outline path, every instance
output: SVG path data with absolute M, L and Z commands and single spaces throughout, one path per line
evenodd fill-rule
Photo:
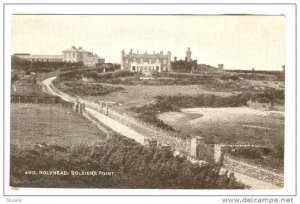
M 102 123 L 107 126 L 114 130 L 114 131 L 127 137 L 133 139 L 139 143 L 143 144 L 144 140 L 145 137 L 132 129 L 124 125 L 109 117 L 90 108 L 86 107 L 86 111 L 90 113 L 91 114 Z M 47 92 L 50 94 L 62 97 L 62 99 L 66 101 L 73 102 L 76 100 L 74 98 L 73 100 L 71 99 L 60 95 L 51 88 L 50 85 L 52 82 L 56 77 L 52 77 L 47 79 L 42 82 L 47 88 Z
M 86 111 L 93 115 L 96 118 L 101 122 L 120 134 L 125 136 L 129 138 L 135 139 L 139 143 L 143 144 L 143 138 L 146 138 L 145 137 L 131 128 L 122 124 L 111 118 L 99 112 L 92 109 L 86 107 Z M 278 189 L 279 187 L 275 185 L 256 179 L 237 172 L 232 171 L 230 172 L 234 172 L 234 174 L 237 180 L 249 186 L 254 189 Z M 64 101 L 74 102 L 75 98 L 71 97 L 67 97 L 63 95 L 61 95 L 54 91 L 50 86 L 52 82 L 56 77 L 52 77 L 42 81 L 46 88 L 46 89 L 43 90 L 50 94 L 61 97 Z M 226 170 L 222 169 L 223 171 Z

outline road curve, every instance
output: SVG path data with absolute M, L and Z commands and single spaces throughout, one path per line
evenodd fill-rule
M 85 110 L 89 113 L 91 114 L 102 123 L 107 126 L 114 130 L 116 132 L 129 138 L 133 139 L 137 142 L 141 144 L 143 144 L 144 140 L 145 137 L 132 129 L 109 117 L 90 108 L 86 107 Z M 52 89 L 50 85 L 52 82 L 56 77 L 52 77 L 47 79 L 41 82 L 46 86 L 46 92 L 52 95 L 58 96 L 62 98 L 64 100 L 69 102 L 73 102 L 77 100 L 73 97 L 68 97 L 59 94 Z
M 93 115 L 96 118 L 102 123 L 118 133 L 134 140 L 141 144 L 143 144 L 143 140 L 145 137 L 132 129 L 132 128 L 128 127 L 105 115 L 87 107 L 86 106 L 86 111 Z M 279 189 L 279 187 L 275 185 L 259 180 L 237 172 L 233 172 L 237 180 L 249 186 L 253 189 Z M 62 98 L 62 99 L 66 101 L 73 102 L 77 100 L 73 97 L 67 97 L 62 94 L 59 94 L 52 89 L 50 85 L 52 84 L 52 81 L 57 77 L 53 77 L 45 79 L 41 82 L 45 87 L 44 91 L 52 95 L 58 96 Z M 225 171 L 227 170 L 223 169 L 221 170 Z

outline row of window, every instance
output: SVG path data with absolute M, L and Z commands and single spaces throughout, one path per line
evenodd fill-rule
M 42 62 L 48 62 L 59 61 L 63 61 L 59 59 L 44 59 L 38 58 L 34 58 L 30 60 L 32 61 L 35 62 L 33 61 Z
M 80 57 L 74 52 L 72 53 L 64 53 L 64 57 L 67 58 L 73 58 Z
M 153 70 L 159 71 L 159 66 L 153 67 L 155 66 L 132 66 L 132 71 L 142 72 L 143 71 L 147 72 L 148 71 L 155 71 Z

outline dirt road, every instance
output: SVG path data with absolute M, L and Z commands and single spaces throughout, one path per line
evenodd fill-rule
M 126 126 L 111 118 L 99 112 L 89 108 L 85 109 L 102 123 L 108 126 L 112 129 L 120 134 L 133 139 L 139 143 L 143 144 L 143 140 L 145 137 L 131 128 Z M 254 189 L 278 189 L 279 187 L 274 185 L 254 178 L 241 174 L 237 172 L 234 172 L 235 176 L 238 180 Z M 44 91 L 50 94 L 61 97 L 64 100 L 71 102 L 75 102 L 77 100 L 73 97 L 67 97 L 63 94 L 59 94 L 51 88 L 51 85 L 52 81 L 57 77 L 52 77 L 42 81 L 45 87 Z

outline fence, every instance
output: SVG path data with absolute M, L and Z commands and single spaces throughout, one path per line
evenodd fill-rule
M 26 95 L 16 94 L 12 94 L 11 97 L 11 103 L 40 103 L 51 104 L 55 104 L 60 103 L 61 99 L 59 97 L 53 96 L 44 96 Z

